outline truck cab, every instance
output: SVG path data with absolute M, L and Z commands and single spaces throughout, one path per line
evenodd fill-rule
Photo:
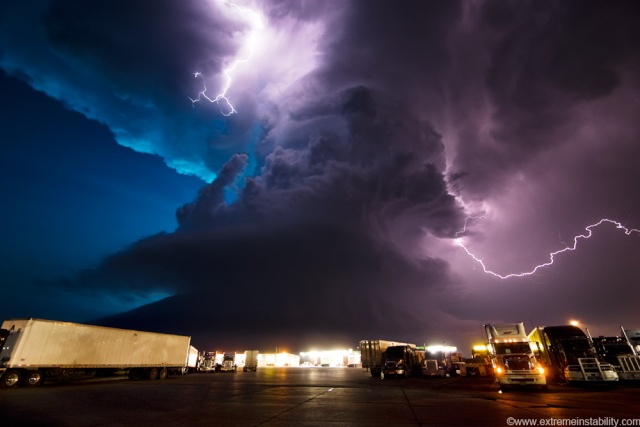
M 211 373 L 216 372 L 216 352 L 205 352 L 202 357 L 201 363 L 198 368 L 198 371 L 203 372 L 209 372 Z
M 443 377 L 455 375 L 456 367 L 454 363 L 460 360 L 456 347 L 440 345 L 426 347 L 421 367 L 421 373 L 423 376 L 438 377 Z
M 419 375 L 423 358 L 423 353 L 419 351 L 414 347 L 409 345 L 403 345 L 401 346 L 391 346 L 387 348 L 384 354 L 384 364 L 382 368 L 381 378 L 391 377 L 395 376 L 406 377 L 414 375 Z
M 455 363 L 456 364 L 461 376 L 485 376 L 493 374 L 493 367 L 489 350 L 485 344 L 477 344 L 472 347 L 471 358 Z
M 636 355 L 632 346 L 626 336 L 620 337 L 601 337 L 593 338 L 593 343 L 597 351 L 599 357 L 613 366 L 621 380 L 629 380 L 640 381 L 640 356 Z
M 520 322 L 511 324 L 493 324 L 484 325 L 488 340 L 487 348 L 490 354 L 493 367 L 494 376 L 502 389 L 513 386 L 538 386 L 546 390 L 547 386 L 544 368 L 538 362 L 530 346 L 528 337 L 524 328 L 524 324 Z
M 237 370 L 237 366 L 235 360 L 235 353 L 224 353 L 222 362 L 221 367 L 221 371 L 224 372 L 236 372 Z
M 592 343 L 586 335 L 579 327 L 570 325 L 547 327 L 536 327 L 529 335 L 529 339 L 535 345 L 540 360 L 544 363 L 550 377 L 558 381 L 571 384 L 588 383 L 602 383 L 615 384 L 619 379 L 618 375 L 612 365 L 600 359 Z

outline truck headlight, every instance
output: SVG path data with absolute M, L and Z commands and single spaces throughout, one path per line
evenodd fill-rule
M 542 367 L 538 367 L 537 370 L 540 374 L 544 374 L 545 372 L 544 368 Z

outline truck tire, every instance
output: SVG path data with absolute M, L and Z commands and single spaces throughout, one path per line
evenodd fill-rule
M 38 370 L 30 370 L 24 375 L 23 382 L 26 387 L 32 387 L 42 385 L 44 381 L 44 377 L 42 371 Z
M 160 380 L 165 380 L 168 376 L 168 370 L 164 367 L 159 370 L 157 379 Z
M 1 383 L 2 387 L 16 387 L 20 385 L 22 375 L 20 370 L 10 369 L 5 372 L 1 379 Z
M 158 368 L 154 368 L 149 368 L 146 373 L 146 376 L 148 380 L 154 380 L 158 378 L 159 371 Z

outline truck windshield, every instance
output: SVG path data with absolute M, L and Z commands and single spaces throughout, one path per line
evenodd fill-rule
M 606 353 L 611 356 L 626 355 L 632 355 L 633 353 L 631 347 L 625 343 L 602 343 L 603 346 Z
M 528 343 L 524 343 L 495 343 L 496 354 L 527 354 L 532 352 Z
M 388 347 L 385 353 L 386 353 L 386 360 L 391 360 L 389 361 L 403 359 L 404 357 L 404 347 L 399 347 L 396 346 L 392 347 Z
M 572 356 L 577 358 L 590 357 L 596 357 L 595 352 L 587 338 L 575 338 L 571 339 L 564 339 L 560 341 L 562 348 L 567 355 L 568 356 Z

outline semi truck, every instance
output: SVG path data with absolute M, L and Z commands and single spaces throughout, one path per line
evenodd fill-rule
M 415 345 L 408 344 L 404 345 L 388 346 L 384 353 L 384 363 L 382 367 L 381 378 L 397 377 L 397 376 L 406 378 L 410 376 L 417 376 L 421 374 L 422 362 L 424 358 L 424 352 L 417 350 Z
M 545 370 L 537 360 L 530 346 L 528 337 L 525 331 L 524 323 L 499 324 L 488 324 L 484 326 L 488 341 L 487 347 L 492 361 L 494 376 L 501 389 L 513 386 L 536 386 L 544 389 L 548 388 L 545 375 Z
M 533 329 L 528 336 L 538 360 L 543 364 L 547 375 L 547 380 L 551 379 L 560 382 L 572 384 L 617 384 L 619 377 L 611 364 L 600 360 L 591 340 L 587 336 L 579 327 L 572 325 L 562 325 L 546 327 L 540 326 Z
M 119 372 L 128 374 L 130 379 L 165 379 L 170 371 L 184 369 L 190 348 L 190 337 L 88 325 L 68 322 L 30 318 L 25 319 L 7 319 L 2 323 L 0 335 L 5 336 L 0 355 L 0 385 L 7 387 L 16 387 L 22 385 L 29 387 L 43 384 L 44 380 L 57 381 L 67 378 L 81 378 L 111 375 Z
M 384 353 L 388 347 L 399 345 L 410 345 L 414 347 L 416 345 L 396 341 L 384 340 L 361 340 L 360 343 L 361 358 L 362 368 L 370 372 L 372 377 L 380 377 L 382 372 L 382 368 L 384 364 Z
M 245 353 L 245 361 L 243 369 L 243 372 L 250 371 L 256 372 L 257 371 L 258 361 L 258 357 L 259 351 L 257 350 L 246 350 Z
M 220 368 L 221 372 L 235 372 L 237 371 L 237 367 L 235 359 L 235 353 L 224 353 L 221 366 Z
M 485 344 L 477 344 L 472 347 L 471 358 L 466 358 L 459 362 L 453 362 L 461 376 L 471 377 L 472 376 L 488 376 L 493 374 L 493 367 L 488 349 Z
M 449 347 L 441 345 L 437 345 L 435 346 L 427 346 L 425 351 L 421 369 L 421 375 L 429 377 L 444 377 L 456 375 L 456 363 L 461 361 L 460 353 L 456 353 L 456 347 Z
M 217 360 L 216 362 L 217 351 L 207 351 L 209 352 L 204 352 L 201 358 L 201 362 L 199 368 L 198 366 L 198 371 L 201 372 L 215 373 L 218 369 Z
M 640 356 L 638 356 L 636 351 L 633 347 L 623 327 L 621 327 L 622 336 L 606 337 L 603 336 L 594 338 L 592 340 L 600 358 L 611 364 L 615 368 L 620 380 L 629 381 L 640 381 Z

